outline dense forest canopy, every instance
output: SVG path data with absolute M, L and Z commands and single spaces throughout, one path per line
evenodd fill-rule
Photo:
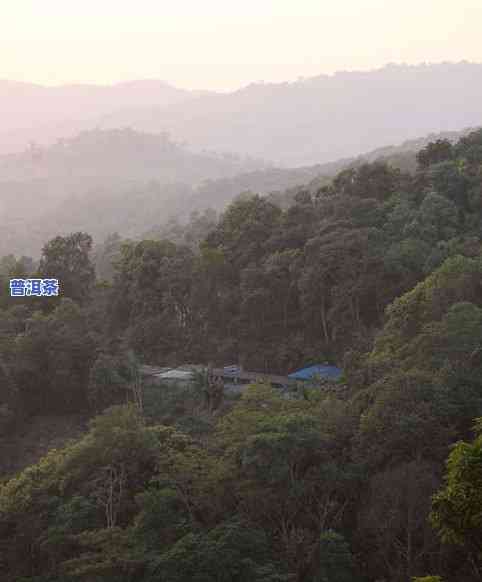
M 219 216 L 208 211 L 191 216 L 190 223 L 163 231 L 168 238 L 125 239 L 122 233 L 111 236 L 97 253 L 94 271 L 92 237 L 83 231 L 54 238 L 44 246 L 39 263 L 9 255 L 0 261 L 0 435 L 6 435 L 35 416 L 83 411 L 92 421 L 84 435 L 13 475 L 6 466 L 0 492 L 0 571 L 5 582 L 126 581 L 350 582 L 479 581 L 482 570 L 482 420 L 482 131 L 474 131 L 453 144 L 443 138 L 430 143 L 416 154 L 417 170 L 412 174 L 381 161 L 352 165 L 317 187 L 298 188 L 279 205 L 270 197 L 247 193 L 237 197 Z M 336 385 L 303 387 L 287 392 L 257 383 L 238 396 L 221 398 L 214 406 L 202 374 L 191 387 L 145 387 L 140 399 L 139 363 L 173 367 L 185 363 L 226 365 L 237 361 L 247 369 L 283 373 L 321 360 L 339 365 L 345 374 Z M 62 298 L 9 298 L 9 277 L 50 276 L 54 273 L 62 280 Z

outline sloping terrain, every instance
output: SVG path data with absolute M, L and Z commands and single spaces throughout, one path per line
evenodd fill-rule
M 39 461 L 49 450 L 64 447 L 69 440 L 79 438 L 87 428 L 87 417 L 77 414 L 57 416 L 48 416 L 42 415 L 30 418 L 28 422 L 19 427 L 16 431 L 0 438 L 0 479 L 18 472 L 30 465 Z
M 144 109 L 152 106 L 163 107 L 198 97 L 203 92 L 187 91 L 173 87 L 162 81 L 135 81 L 103 86 L 97 85 L 67 85 L 55 87 L 48 87 L 34 84 L 0 80 L 0 155 L 23 150 L 31 142 L 42 144 L 50 144 L 63 137 L 68 137 L 82 131 L 96 128 L 98 118 L 120 111 L 125 115 L 140 108 Z
M 331 75 L 322 75 L 289 83 L 257 83 L 229 93 L 221 93 L 180 90 L 160 81 L 136 81 L 109 86 L 81 85 L 49 87 L 0 80 L 0 155 L 24 150 L 31 141 L 44 146 L 94 128 L 113 129 L 126 127 L 151 133 L 169 132 L 175 140 L 186 142 L 195 150 L 230 152 L 257 157 L 282 166 L 305 166 L 351 156 L 434 132 L 459 130 L 465 127 L 478 126 L 482 117 L 482 64 L 462 62 L 425 65 L 390 65 L 373 71 L 341 71 Z
M 2 228 L 0 254 L 13 253 L 37 256 L 43 244 L 53 236 L 80 230 L 89 232 L 98 243 L 111 233 L 120 232 L 124 237 L 135 238 L 147 232 L 161 232 L 172 219 L 185 224 L 192 212 L 210 209 L 221 211 L 238 195 L 247 191 L 268 195 L 278 204 L 286 207 L 301 188 L 315 191 L 343 168 L 381 159 L 404 171 L 413 172 L 416 166 L 416 153 L 430 141 L 443 138 L 454 141 L 470 130 L 432 134 L 394 146 L 380 148 L 366 154 L 329 163 L 293 168 L 271 167 L 259 160 L 234 156 L 192 152 L 185 147 L 175 143 L 166 134 L 149 134 L 126 130 L 100 130 L 82 133 L 70 140 L 63 140 L 48 148 L 32 148 L 24 153 L 0 157 L 0 224 Z
M 458 130 L 466 127 L 479 125 L 482 118 L 482 65 L 463 62 L 413 66 L 390 65 L 378 70 L 363 72 L 339 72 L 332 75 L 323 75 L 291 83 L 267 83 L 253 84 L 232 93 L 220 95 L 209 94 L 190 101 L 132 114 L 118 113 L 102 119 L 101 127 L 127 126 L 148 131 L 168 131 L 177 139 L 186 140 L 193 148 L 244 153 L 270 160 L 279 165 L 298 166 L 325 162 L 356 155 L 433 132 Z

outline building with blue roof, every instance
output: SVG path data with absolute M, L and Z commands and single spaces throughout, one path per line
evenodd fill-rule
M 335 366 L 329 365 L 313 365 L 308 367 L 301 369 L 289 375 L 288 374 L 288 378 L 294 380 L 310 380 L 318 378 L 330 380 L 337 380 L 341 377 L 342 373 L 341 369 Z

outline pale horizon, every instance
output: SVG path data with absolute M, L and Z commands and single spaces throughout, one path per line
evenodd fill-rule
M 302 78 L 343 71 L 367 71 L 380 68 L 389 63 L 410 64 L 470 61 L 482 63 L 482 43 L 478 25 L 482 19 L 482 4 L 477 0 L 462 0 L 458 3 L 430 0 L 423 2 L 408 0 L 402 5 L 379 0 L 342 0 L 332 5 L 313 0 L 300 1 L 295 6 L 292 1 L 247 0 L 241 5 L 212 0 L 201 3 L 187 0 L 171 3 L 146 0 L 135 7 L 127 2 L 85 0 L 82 4 L 57 0 L 41 4 L 32 0 L 18 0 L 1 12 L 0 27 L 0 78 L 49 86 L 80 84 L 110 85 L 135 80 L 162 80 L 175 87 L 194 90 L 232 91 L 256 82 L 290 82 Z
M 337 69 L 329 72 L 323 71 L 314 71 L 309 74 L 293 76 L 289 78 L 279 76 L 274 78 L 258 78 L 247 80 L 240 85 L 224 88 L 213 88 L 207 89 L 201 86 L 197 87 L 182 86 L 173 82 L 169 78 L 155 77 L 136 77 L 114 80 L 107 82 L 94 81 L 92 80 L 49 83 L 45 82 L 30 81 L 8 78 L 0 78 L 0 82 L 25 83 L 47 88 L 55 88 L 80 86 L 113 87 L 124 84 L 156 82 L 163 83 L 173 88 L 190 91 L 208 91 L 222 93 L 236 92 L 253 84 L 264 83 L 280 84 L 287 83 L 294 83 L 298 81 L 323 76 L 331 77 L 337 74 L 346 73 L 366 73 L 373 72 L 384 69 L 391 66 L 406 67 L 434 66 L 446 64 L 456 64 L 464 62 L 473 65 L 481 65 L 482 61 L 470 61 L 463 59 L 459 61 L 419 62 L 410 63 L 404 62 L 390 62 L 384 63 L 378 66 L 363 68 L 353 68 Z

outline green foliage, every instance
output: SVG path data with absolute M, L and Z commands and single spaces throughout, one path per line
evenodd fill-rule
M 248 193 L 241 195 L 232 203 L 200 244 L 200 250 L 184 247 L 185 238 L 175 235 L 176 244 L 165 241 L 144 241 L 124 245 L 117 268 L 117 279 L 112 291 L 113 325 L 146 360 L 172 364 L 188 361 L 242 361 L 244 366 L 255 369 L 285 372 L 320 354 L 339 362 L 345 351 L 382 325 L 384 309 L 397 297 L 411 289 L 447 259 L 463 261 L 478 254 L 477 245 L 480 229 L 480 209 L 470 203 L 470 195 L 476 204 L 479 180 L 474 161 L 469 163 L 471 147 L 479 148 L 477 138 L 458 148 L 445 141 L 431 145 L 419 156 L 427 158 L 416 177 L 409 177 L 381 162 L 363 163 L 341 172 L 328 187 L 299 189 L 288 209 L 282 210 L 267 199 Z M 473 301 L 469 294 L 461 294 L 460 300 Z
M 427 374 L 413 372 L 397 374 L 393 374 L 384 378 L 370 388 L 371 404 L 361 416 L 358 438 L 360 453 L 370 464 L 381 465 L 388 463 L 394 464 L 420 457 L 429 458 L 437 455 L 442 456 L 453 435 L 450 425 L 447 421 L 447 415 L 445 395 Z
M 60 567 L 61 573 L 72 580 L 89 582 L 93 580 L 113 582 L 133 582 L 143 575 L 145 568 L 145 561 L 139 558 L 137 554 L 129 532 L 120 528 L 113 527 L 106 529 L 99 529 L 94 532 L 84 532 L 76 537 L 78 556 L 64 561 Z
M 445 542 L 464 546 L 473 556 L 474 560 L 482 560 L 482 420 L 479 419 L 477 427 L 477 436 L 471 443 L 460 442 L 455 445 L 448 457 L 444 488 L 433 498 L 432 522 Z
M 102 244 L 95 247 L 93 260 L 95 264 L 95 270 L 97 279 L 112 282 L 114 278 L 115 270 L 115 263 L 119 260 L 121 255 L 122 239 L 118 233 L 112 233 L 106 237 Z
M 154 550 L 161 547 L 170 545 L 174 543 L 189 531 L 189 514 L 175 489 L 165 487 L 161 489 L 149 488 L 138 495 L 136 501 L 140 510 L 135 519 L 134 533 L 139 542 L 148 550 Z
M 59 506 L 52 521 L 52 525 L 49 529 L 48 538 L 55 536 L 61 537 L 70 534 L 76 534 L 90 528 L 95 521 L 97 514 L 96 508 L 91 499 L 78 495 L 76 495 L 63 505 Z
M 102 410 L 117 400 L 121 395 L 124 396 L 127 388 L 127 380 L 121 374 L 121 365 L 117 358 L 109 355 L 101 353 L 94 362 L 90 370 L 88 393 L 89 402 L 94 410 Z
M 184 537 L 159 559 L 149 580 L 153 582 L 167 579 L 173 582 L 202 582 L 212 580 L 217 580 L 221 582 L 259 582 L 269 580 L 273 582 L 287 580 L 271 561 L 269 547 L 264 532 L 250 528 L 237 523 L 227 523 L 220 525 L 206 533 L 195 534 L 191 533 Z
M 482 416 L 482 277 L 481 132 L 476 132 L 453 146 L 446 142 L 431 144 L 420 153 L 418 171 L 410 177 L 382 163 L 356 164 L 328 184 L 325 179 L 287 194 L 284 205 L 251 193 L 238 197 L 217 221 L 212 215 L 192 216 L 190 226 L 169 225 L 167 240 L 122 241 L 112 236 L 97 253 L 97 266 L 113 281 L 93 284 L 89 236 L 79 233 L 47 243 L 39 270 L 65 280 L 64 298 L 47 303 L 3 300 L 0 313 L 0 408 L 5 434 L 29 414 L 108 409 L 92 421 L 87 434 L 7 480 L 0 487 L 0 568 L 7 582 L 20 580 L 139 581 L 170 580 L 323 581 L 383 580 L 404 581 L 427 572 L 439 572 L 445 580 L 480 580 L 480 438 L 469 441 L 474 416 Z M 285 374 L 304 363 L 325 361 L 344 362 L 344 382 L 287 391 L 256 383 L 209 413 L 203 405 L 203 378 L 188 386 L 141 382 L 139 362 L 160 366 L 191 362 L 238 363 L 249 369 Z M 8 256 L 0 263 L 0 277 L 34 268 Z M 443 463 L 451 446 L 445 481 L 441 483 Z M 135 405 L 110 407 L 129 398 Z
M 83 303 L 88 299 L 95 277 L 95 271 L 89 256 L 92 246 L 92 239 L 89 234 L 78 232 L 65 237 L 58 236 L 47 243 L 43 248 L 39 268 L 39 275 L 44 278 L 55 278 L 59 280 L 61 296 Z
M 93 361 L 95 344 L 89 334 L 87 321 L 85 315 L 76 303 L 69 299 L 61 299 L 59 304 L 48 316 L 37 312 L 26 322 L 26 332 L 17 336 L 14 347 L 15 363 L 13 374 L 16 384 L 19 388 L 19 395 L 23 409 L 28 412 L 55 411 L 69 411 L 83 409 L 87 406 L 87 387 L 90 367 Z
M 10 297 L 10 289 L 9 282 L 11 278 L 25 278 L 30 276 L 34 271 L 34 261 L 29 257 L 23 256 L 18 259 L 13 255 L 9 254 L 0 258 L 0 309 L 12 308 L 26 303 L 25 299 L 17 297 L 15 298 Z
M 170 357 L 175 360 L 182 346 L 189 345 L 188 327 L 193 316 L 189 302 L 192 285 L 193 256 L 190 250 L 184 247 L 179 248 L 169 241 L 144 241 L 137 243 L 125 243 L 122 248 L 114 285 L 115 290 L 113 311 L 116 319 L 115 326 L 121 324 L 126 328 L 130 345 L 138 353 L 149 359 Z
M 344 511 L 356 489 L 360 476 L 356 469 L 343 455 L 342 432 L 346 427 L 339 426 L 326 410 L 335 411 L 326 400 L 316 404 L 305 400 L 285 400 L 267 386 L 251 386 L 230 413 L 220 421 L 218 439 L 225 452 L 225 459 L 236 497 L 241 500 L 240 508 L 247 519 L 269 530 L 273 539 L 279 539 L 290 568 L 301 572 L 318 571 L 316 547 L 319 542 L 316 532 L 338 524 L 344 517 Z M 300 545 L 305 548 L 306 554 L 300 559 Z
M 339 173 L 333 182 L 333 187 L 336 192 L 344 196 L 348 196 L 374 198 L 378 200 L 387 199 L 396 190 L 400 175 L 400 171 L 392 168 L 386 164 L 378 162 L 371 164 L 363 164 L 357 168 L 350 168 Z
M 6 559 L 13 580 L 29 572 L 38 575 L 56 570 L 63 563 L 75 558 L 83 544 L 99 544 L 101 549 L 110 539 L 101 536 L 102 528 L 115 529 L 116 524 L 128 521 L 135 510 L 135 498 L 154 474 L 158 443 L 157 434 L 145 426 L 135 407 L 116 407 L 93 421 L 90 432 L 80 440 L 61 450 L 53 450 L 37 464 L 28 468 L 0 487 L 0 521 L 10 526 L 10 544 Z M 100 548 L 100 560 L 105 561 Z M 117 556 L 123 551 L 119 545 Z
M 418 163 L 421 168 L 426 168 L 433 164 L 437 164 L 444 161 L 452 158 L 453 152 L 452 144 L 447 139 L 441 139 L 430 143 L 424 148 L 417 153 L 416 158 Z
M 411 291 L 394 301 L 387 310 L 387 323 L 377 340 L 373 356 L 373 362 L 377 365 L 394 358 L 398 361 L 404 362 L 415 357 L 425 358 L 427 354 L 419 350 L 420 345 L 415 346 L 412 340 L 418 336 L 428 324 L 439 321 L 451 305 L 465 301 L 477 303 L 482 274 L 482 260 L 458 256 L 446 260 L 444 264 Z
M 371 548 L 372 561 L 368 572 L 374 577 L 384 567 L 394 577 L 409 579 L 412 574 L 426 569 L 425 557 L 438 550 L 438 542 L 427 519 L 430 511 L 430 498 L 438 484 L 438 468 L 435 463 L 421 460 L 400 463 L 370 475 L 368 491 L 362 497 L 358 531 L 362 545 Z

